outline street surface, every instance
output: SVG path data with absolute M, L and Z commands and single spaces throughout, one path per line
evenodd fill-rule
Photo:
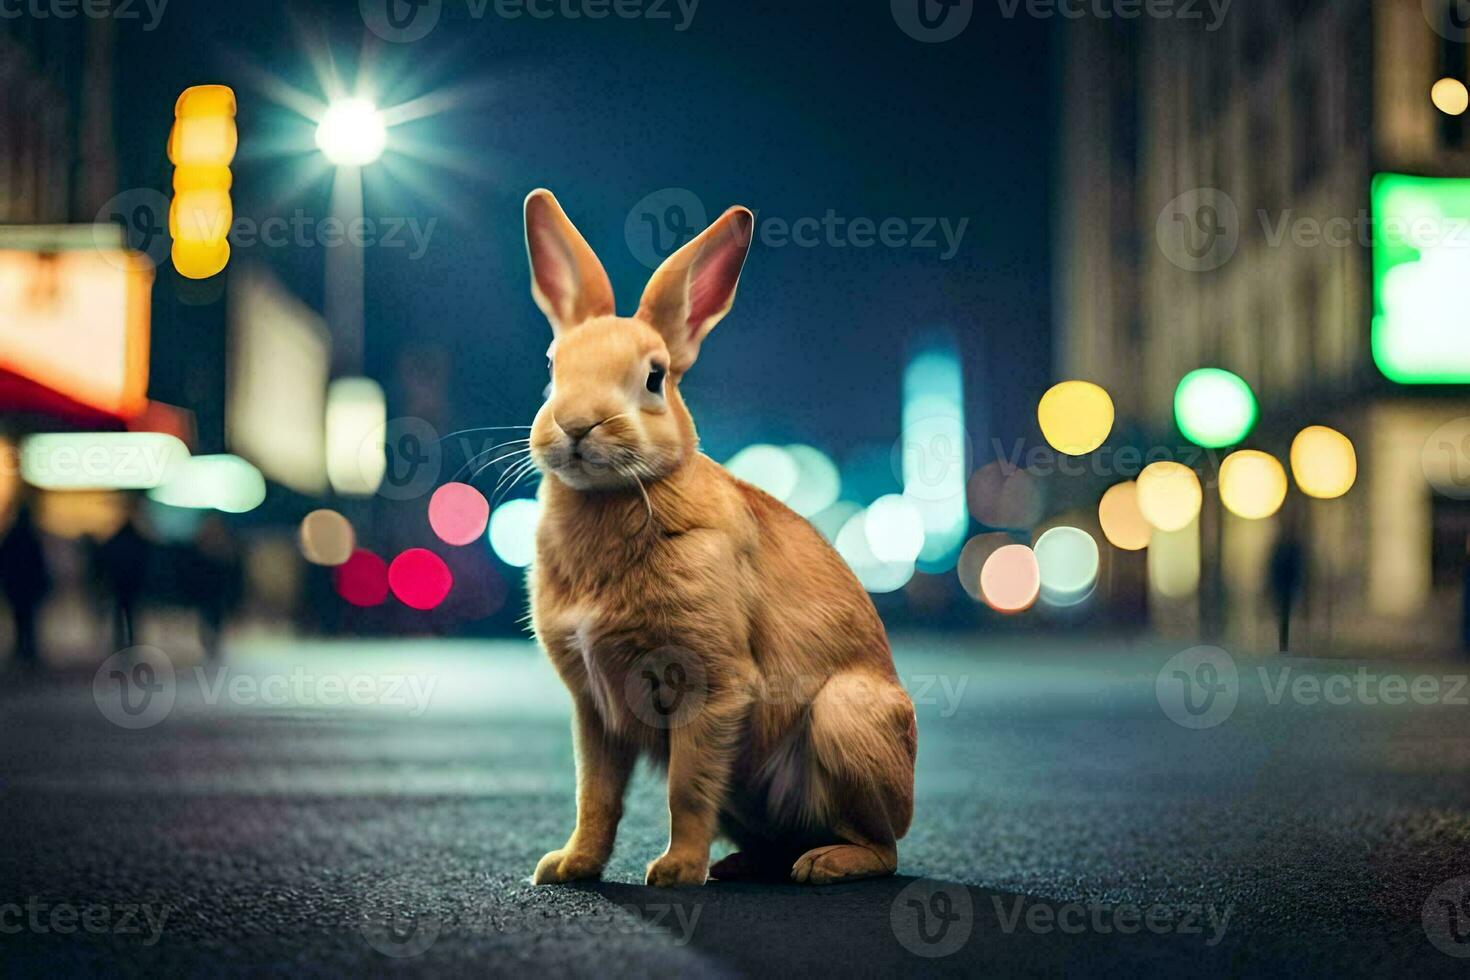
M 818 889 L 784 884 L 712 883 L 702 889 L 652 891 L 640 883 L 666 832 L 661 780 L 640 770 L 606 882 L 567 887 L 531 887 L 527 876 L 545 851 L 560 846 L 571 829 L 573 778 L 566 696 L 535 648 L 524 642 L 336 642 L 331 644 L 239 643 L 223 669 L 152 663 L 43 678 L 0 675 L 0 963 L 9 975 L 536 973 L 537 975 L 1463 975 L 1470 957 L 1470 692 L 1466 664 L 1363 664 L 1238 656 L 1169 662 L 1178 649 L 1116 641 L 906 638 L 897 643 L 900 672 L 919 705 L 918 807 L 911 835 L 900 845 L 901 876 Z M 119 682 L 109 671 L 153 687 L 123 706 Z

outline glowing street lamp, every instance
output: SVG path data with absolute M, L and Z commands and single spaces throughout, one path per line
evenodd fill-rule
M 387 145 L 387 121 L 374 103 L 362 97 L 346 97 L 333 100 L 320 118 L 315 134 L 315 143 L 328 161 L 337 167 L 331 196 L 333 217 L 348 228 L 363 220 L 365 207 L 361 169 L 380 159 Z M 361 246 L 326 249 L 324 312 L 334 340 L 334 373 L 352 375 L 361 374 L 365 327 L 365 258 Z
M 371 164 L 381 157 L 387 143 L 386 124 L 382 115 L 372 102 L 361 98 L 347 98 L 336 101 L 329 105 L 316 130 L 315 143 L 332 164 L 345 167 L 361 167 Z

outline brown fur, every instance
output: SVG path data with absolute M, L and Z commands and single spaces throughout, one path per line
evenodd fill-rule
M 610 856 L 627 781 L 639 754 L 667 768 L 671 843 L 647 871 L 652 885 L 694 885 L 706 881 L 711 840 L 722 832 L 742 849 L 713 869 L 718 877 L 769 872 L 774 864 L 797 881 L 819 883 L 896 871 L 896 843 L 910 825 L 916 733 L 912 704 L 897 679 L 883 627 L 868 597 L 845 564 L 804 519 L 699 453 L 695 429 L 678 387 L 708 333 L 732 305 L 754 222 L 748 210 L 734 208 L 656 271 L 635 318 L 617 318 L 603 268 L 548 191 L 537 191 L 527 201 L 527 232 L 535 298 L 553 324 L 553 388 L 531 431 L 531 454 L 546 476 L 531 589 L 535 633 L 574 698 L 578 823 L 566 845 L 542 858 L 533 877 L 538 884 L 597 877 Z M 649 392 L 650 372 L 667 371 L 661 394 Z

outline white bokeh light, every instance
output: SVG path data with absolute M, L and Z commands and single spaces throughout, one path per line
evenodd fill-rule
M 489 521 L 488 534 L 491 547 L 500 560 L 513 567 L 528 567 L 534 561 L 536 532 L 540 516 L 540 503 L 533 499 L 516 499 L 506 502 L 494 510 Z
M 916 561 L 925 544 L 925 524 L 923 514 L 913 501 L 901 495 L 889 495 L 880 498 L 868 508 L 864 525 L 866 541 L 874 557 L 881 562 L 910 563 Z

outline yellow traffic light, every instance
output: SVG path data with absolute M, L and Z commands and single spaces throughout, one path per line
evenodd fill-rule
M 175 269 L 186 278 L 203 279 L 218 274 L 228 264 L 230 253 L 228 237 L 233 221 L 233 208 L 229 193 L 233 179 L 229 167 L 238 148 L 235 95 L 229 87 L 221 85 L 200 85 L 184 90 L 175 106 L 175 121 L 168 142 L 168 156 L 176 167 L 173 184 L 175 195 L 170 207 L 169 226 L 173 238 L 172 255 Z

